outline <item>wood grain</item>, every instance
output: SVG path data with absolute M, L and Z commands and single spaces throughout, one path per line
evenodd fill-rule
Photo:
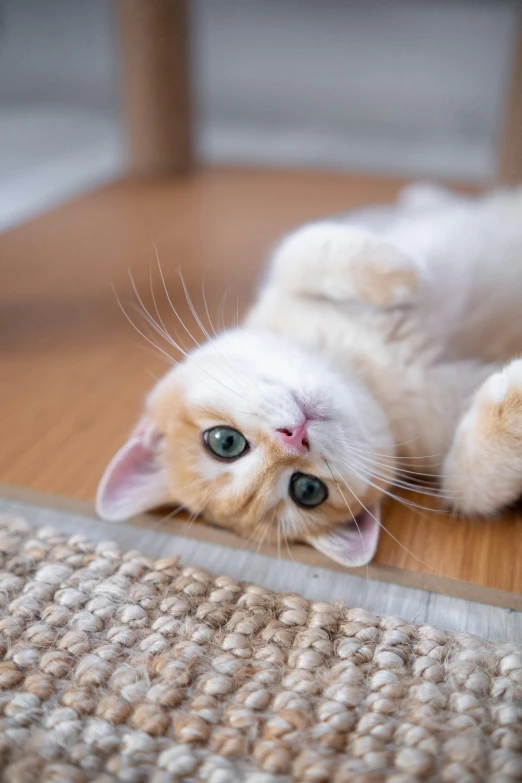
M 191 167 L 193 160 L 191 100 L 191 62 L 188 0 L 118 0 L 118 14 L 122 59 L 121 67 L 128 138 L 130 147 L 132 173 L 141 176 L 161 176 L 186 173 Z
M 2 447 L 0 451 L 0 482 L 91 501 L 102 469 L 136 419 L 145 393 L 168 363 L 133 330 L 117 305 L 111 282 L 129 314 L 144 331 L 148 328 L 132 306 L 133 292 L 127 275 L 130 268 L 145 303 L 150 302 L 149 274 L 152 266 L 161 311 L 172 328 L 176 320 L 160 293 L 154 250 L 156 244 L 174 306 L 199 340 L 184 299 L 177 269 L 179 265 L 199 310 L 203 279 L 213 321 L 233 322 L 248 303 L 268 250 L 283 233 L 304 221 L 366 204 L 390 200 L 403 183 L 397 180 L 317 173 L 242 171 L 203 171 L 184 180 L 161 184 L 123 182 L 75 201 L 1 236 L 2 287 L 0 291 L 0 419 L 2 423 Z M 522 533 L 520 512 L 513 512 L 492 523 L 463 520 L 390 502 L 383 519 L 389 534 L 383 534 L 375 563 L 384 568 L 430 575 L 517 594 L 522 593 L 521 547 Z M 184 334 L 187 348 L 192 341 Z
M 507 97 L 504 120 L 501 130 L 499 155 L 498 178 L 501 183 L 510 185 L 522 183 L 522 0 L 518 0 L 517 4 L 518 18 L 517 28 L 515 32 L 515 41 L 512 58 L 510 81 Z

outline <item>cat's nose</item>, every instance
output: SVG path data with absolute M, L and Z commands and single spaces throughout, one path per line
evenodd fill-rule
M 294 449 L 299 453 L 304 453 L 310 449 L 310 446 L 307 435 L 307 431 L 309 422 L 306 419 L 304 422 L 296 427 L 290 428 L 281 428 L 276 430 L 280 439 L 285 445 Z

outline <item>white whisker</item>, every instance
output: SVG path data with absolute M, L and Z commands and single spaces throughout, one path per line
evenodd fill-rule
M 147 341 L 151 346 L 157 350 L 167 358 L 173 364 L 177 364 L 177 360 L 157 345 L 144 334 L 136 325 L 129 316 L 126 311 L 121 302 L 114 286 L 114 284 L 112 284 L 113 291 L 116 298 L 117 302 L 125 317 L 131 325 L 141 337 Z
M 214 335 L 216 338 L 218 335 L 211 319 L 208 306 L 204 285 L 205 285 L 205 280 L 207 271 L 206 269 L 203 276 L 202 285 L 202 296 L 205 310 L 209 324 Z
M 406 490 L 410 490 L 419 494 L 443 500 L 457 500 L 463 495 L 456 493 L 450 493 L 440 487 L 437 487 L 432 483 L 410 481 L 396 474 L 397 469 L 391 466 L 389 467 L 381 463 L 375 461 L 363 455 L 361 451 L 353 449 L 347 444 L 345 444 L 348 451 L 354 452 L 357 460 L 368 465 L 376 465 L 383 469 L 378 470 L 368 467 L 362 469 L 367 469 L 370 477 L 383 480 L 398 487 Z M 413 478 L 417 475 L 414 470 L 409 473 Z M 435 481 L 435 474 L 431 478 Z M 402 472 L 408 474 L 407 470 Z
M 168 291 L 163 273 L 160 262 L 159 255 L 157 255 L 157 264 L 164 290 L 168 301 L 174 314 L 183 328 L 198 347 L 200 347 L 200 344 L 194 337 L 179 315 L 171 299 Z
M 422 511 L 429 511 L 432 513 L 444 514 L 446 515 L 450 513 L 448 510 L 442 509 L 434 509 L 426 507 L 401 497 L 393 493 L 388 490 L 384 489 L 382 485 L 378 485 L 371 481 L 368 475 L 363 475 L 357 471 L 350 463 L 344 462 L 343 463 L 353 475 L 360 479 L 381 492 L 404 505 L 418 509 Z
M 340 477 L 343 482 L 354 498 L 361 506 L 388 535 L 409 555 L 420 563 L 441 576 L 448 578 L 449 576 L 434 566 L 421 559 L 413 552 L 406 547 L 383 525 L 382 521 L 378 520 L 368 509 L 344 479 Z M 465 580 L 457 579 L 457 581 L 463 581 Z

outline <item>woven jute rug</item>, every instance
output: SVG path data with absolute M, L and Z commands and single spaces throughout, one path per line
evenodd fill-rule
M 155 561 L 135 551 L 122 553 L 113 542 L 95 544 L 82 536 L 67 537 L 48 528 L 33 531 L 24 520 L 4 517 L 0 521 L 0 778 L 7 783 L 79 783 L 204 781 L 208 783 L 281 783 L 288 781 L 351 783 L 401 783 L 421 781 L 509 783 L 522 780 L 522 654 L 519 648 L 407 623 L 395 617 L 378 618 L 361 609 L 336 604 L 310 602 L 297 595 L 281 594 L 181 565 L 175 557 Z

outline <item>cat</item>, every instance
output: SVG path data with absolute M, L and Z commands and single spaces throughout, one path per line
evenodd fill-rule
M 213 337 L 166 374 L 149 393 L 141 420 L 107 467 L 97 492 L 97 512 L 104 520 L 117 521 L 163 504 L 176 503 L 218 525 L 259 541 L 304 541 L 345 566 L 361 566 L 373 559 L 379 538 L 381 503 L 394 485 L 408 487 L 410 474 L 423 482 L 437 476 L 445 503 L 463 514 L 490 515 L 516 500 L 522 492 L 522 361 L 515 356 L 522 351 L 522 188 L 470 198 L 430 186 L 417 185 L 403 191 L 395 205 L 368 208 L 336 219 L 308 224 L 285 237 L 276 249 L 258 297 L 242 325 Z

